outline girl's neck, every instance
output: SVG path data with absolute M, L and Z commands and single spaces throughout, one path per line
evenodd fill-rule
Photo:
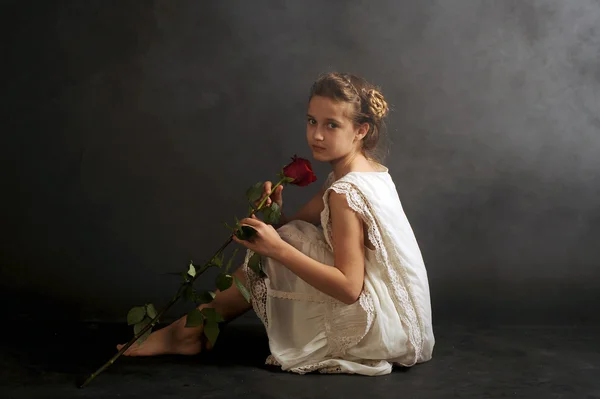
M 385 167 L 374 161 L 368 159 L 361 153 L 336 160 L 331 162 L 331 164 L 334 174 L 335 180 L 337 180 L 351 172 L 379 172 L 385 170 Z

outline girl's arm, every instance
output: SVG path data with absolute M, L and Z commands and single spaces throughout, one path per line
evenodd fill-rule
M 347 304 L 355 303 L 363 289 L 364 273 L 364 236 L 363 223 L 359 215 L 350 208 L 343 194 L 331 192 L 329 196 L 330 214 L 332 225 L 332 242 L 334 249 L 334 267 L 319 262 L 311 258 L 284 241 L 281 244 L 271 257 L 278 261 L 307 283 L 326 294 Z M 313 198 L 305 208 L 309 209 Z

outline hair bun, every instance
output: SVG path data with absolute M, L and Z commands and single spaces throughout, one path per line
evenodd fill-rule
M 372 89 L 368 91 L 367 96 L 369 103 L 369 109 L 373 116 L 378 119 L 382 119 L 387 113 L 389 109 L 387 104 L 382 94 L 376 90 Z

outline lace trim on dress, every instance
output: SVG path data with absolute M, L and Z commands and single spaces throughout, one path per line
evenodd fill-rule
M 361 216 L 368 226 L 368 237 L 375 247 L 376 251 L 376 258 L 378 263 L 384 265 L 387 271 L 386 276 L 388 280 L 387 285 L 392 287 L 393 298 L 402 321 L 408 328 L 409 343 L 413 346 L 414 353 L 406 366 L 414 365 L 420 358 L 423 346 L 423 339 L 421 331 L 419 318 L 412 304 L 414 302 L 407 283 L 406 270 L 401 266 L 397 269 L 392 266 L 382 238 L 381 231 L 375 219 L 374 214 L 368 203 L 356 185 L 346 181 L 338 180 L 331 185 L 330 189 L 340 194 L 344 194 L 350 207 Z M 321 220 L 327 242 L 333 249 L 331 234 L 331 227 L 330 212 L 327 199 L 329 188 L 324 195 L 325 207 L 321 215 Z M 364 309 L 368 314 L 370 310 Z
M 325 295 L 321 296 L 317 296 L 301 292 L 290 292 L 286 291 L 274 290 L 270 288 L 267 288 L 267 296 L 275 298 L 293 300 L 310 302 L 323 303 L 341 303 L 334 298 Z
M 329 355 L 333 357 L 342 357 L 346 354 L 347 350 L 357 345 L 364 337 L 370 329 L 374 318 L 372 302 L 372 298 L 369 293 L 363 290 L 358 301 L 350 305 L 339 302 L 326 307 L 324 321 L 325 327 L 325 331 L 329 348 Z
M 339 365 L 331 365 L 329 364 L 332 359 L 328 359 L 320 362 L 308 365 L 292 368 L 287 371 L 299 374 L 304 374 L 317 371 L 322 374 L 338 374 L 342 373 L 355 374 L 344 369 Z M 370 367 L 376 367 L 381 364 L 381 360 L 369 360 L 365 359 L 360 361 L 360 364 Z M 281 367 L 281 364 L 275 359 L 273 355 L 269 355 L 264 363 L 267 365 Z
M 266 327 L 268 327 L 267 306 L 267 288 L 265 280 L 258 275 L 248 267 L 249 259 L 253 256 L 254 252 L 250 250 L 247 250 L 243 268 L 248 286 L 250 290 L 252 306 L 257 315 Z

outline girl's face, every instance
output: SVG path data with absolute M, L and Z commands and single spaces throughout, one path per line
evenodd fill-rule
M 313 154 L 314 159 L 323 162 L 331 162 L 351 155 L 359 149 L 360 141 L 364 136 L 368 130 L 368 123 L 357 127 L 350 117 L 353 111 L 352 104 L 344 102 L 336 102 L 329 98 L 321 96 L 314 96 L 309 103 L 307 118 L 307 140 Z

